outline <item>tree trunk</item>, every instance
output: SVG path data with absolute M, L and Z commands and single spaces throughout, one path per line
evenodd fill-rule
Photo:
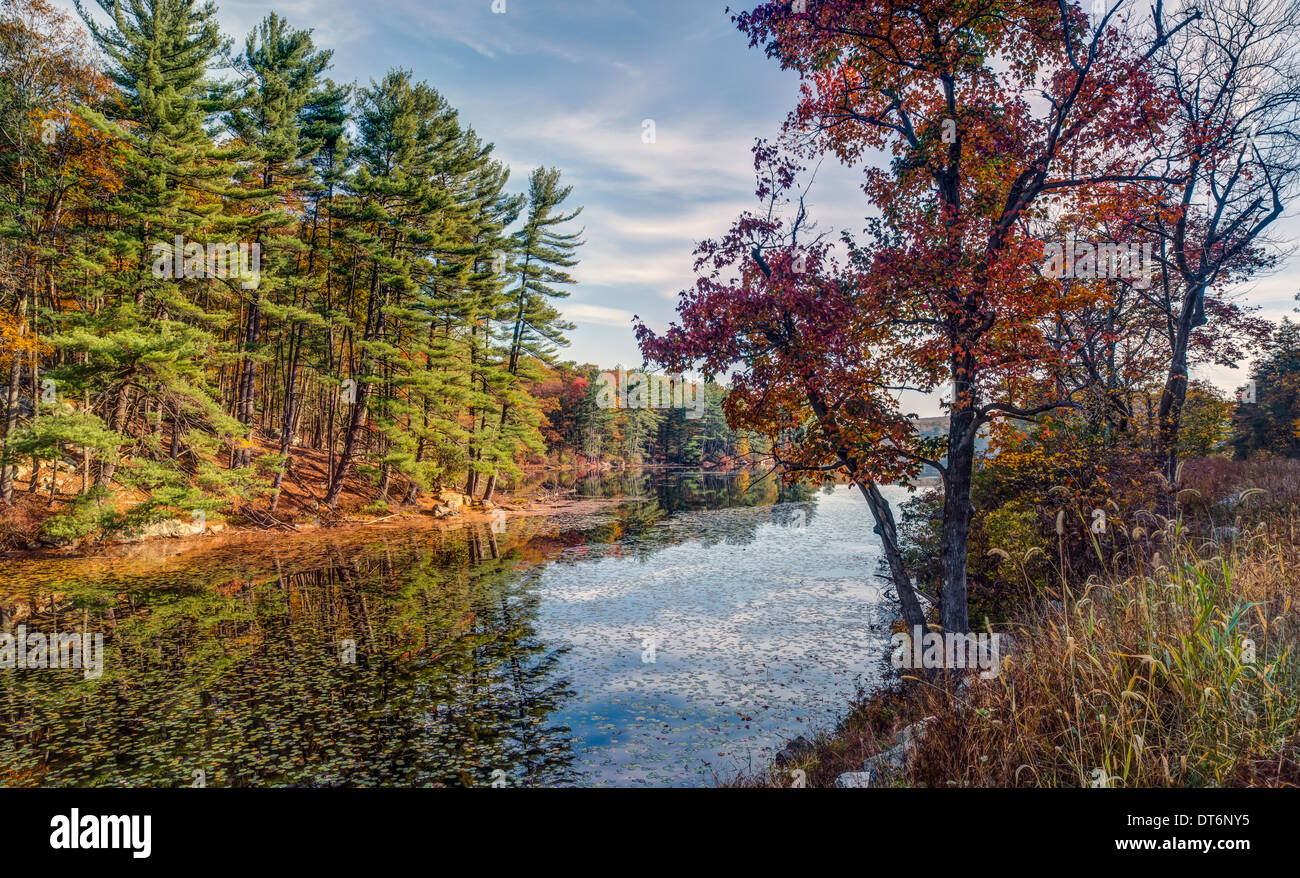
M 7 447 L 8 440 L 16 428 L 18 416 L 21 373 L 21 361 L 15 352 L 11 363 L 6 403 L 4 426 L 4 437 L 6 441 L 5 453 L 0 462 L 0 497 L 6 505 L 11 505 L 13 500 L 13 485 L 15 477 L 15 470 L 9 459 Z
M 892 581 L 899 598 L 903 619 L 909 634 L 917 628 L 926 629 L 924 612 L 905 568 L 898 542 L 896 527 L 891 508 L 873 481 L 858 485 L 876 521 L 876 531 L 880 535 Z
M 283 458 L 278 468 L 273 487 L 273 498 L 269 508 L 272 513 L 276 511 L 287 466 L 292 442 L 294 428 L 297 418 L 298 394 L 296 389 L 298 366 L 302 341 L 302 326 L 300 322 L 295 328 L 290 340 L 290 350 L 285 408 L 281 428 L 279 455 Z
M 327 507 L 332 509 L 336 507 L 342 490 L 344 481 L 351 466 L 366 418 L 369 389 L 369 382 L 359 382 L 357 389 L 357 398 L 352 407 L 342 450 L 324 502 Z
M 940 623 L 945 633 L 964 634 L 969 630 L 967 603 L 967 552 L 972 509 L 970 498 L 974 455 L 975 415 L 970 402 L 960 404 L 955 397 L 950 422 L 949 444 L 944 483 L 944 504 L 941 534 L 941 572 L 942 590 L 940 612 Z M 954 391 L 954 397 L 958 396 L 960 391 Z
M 81 484 L 80 494 L 84 495 L 89 489 L 90 482 L 91 458 L 90 446 L 83 444 L 82 449 Z M 84 391 L 82 408 L 84 412 L 90 413 L 90 400 L 89 389 Z
M 479 452 L 476 450 L 471 453 L 470 462 L 470 467 L 468 471 L 465 486 L 464 493 L 470 497 L 473 498 L 477 490 L 478 478 L 479 472 L 474 468 L 473 464 L 478 460 Z
M 256 366 L 251 354 L 260 337 L 260 296 L 255 290 L 250 305 L 245 334 L 244 357 L 242 361 L 237 394 L 237 419 L 249 429 L 248 441 L 253 438 L 254 430 L 253 424 L 255 408 Z M 247 467 L 251 460 L 251 448 L 241 445 L 232 457 L 231 468 Z
M 42 395 L 39 381 L 39 362 L 36 349 L 34 346 L 29 352 L 29 369 L 31 377 L 31 389 L 33 405 L 32 418 L 32 428 L 34 432 L 39 425 L 40 413 L 39 409 L 42 399 Z M 32 460 L 33 466 L 29 491 L 33 494 L 37 493 L 40 462 L 39 456 L 33 455 Z M 34 336 L 38 334 L 37 321 L 39 310 L 33 312 L 33 322 L 32 331 Z M 37 307 L 36 284 L 33 278 L 32 293 L 33 308 Z M 55 465 L 55 476 L 57 476 L 57 459 Z M 33 340 L 38 343 L 38 338 Z
M 925 628 L 924 613 L 904 564 L 899 546 L 896 527 L 891 508 L 873 480 L 859 481 L 862 467 L 849 448 L 840 445 L 836 449 L 836 455 L 849 476 L 857 482 L 876 523 L 874 530 L 881 538 L 892 582 L 897 593 L 903 618 L 909 632 L 918 627 Z M 809 389 L 807 393 L 814 412 L 829 436 L 838 437 L 840 433 L 829 407 L 816 391 Z
M 356 394 L 343 447 L 324 502 L 328 508 L 335 508 L 342 490 L 343 484 L 352 463 L 367 415 L 367 406 L 371 383 L 365 380 L 368 373 L 368 360 L 363 348 L 358 375 Z M 371 341 L 380 305 L 377 300 L 379 289 L 378 264 L 373 262 L 366 324 L 363 339 Z
M 17 426 L 22 370 L 21 360 L 16 350 L 12 355 L 5 410 L 4 429 L 5 450 L 0 459 L 0 497 L 6 505 L 12 505 L 14 482 L 16 478 L 15 466 L 11 463 L 8 451 L 8 442 Z M 25 333 L 25 321 L 27 310 L 27 298 L 17 289 L 18 306 L 16 315 L 19 326 L 19 331 Z
M 132 370 L 122 383 L 111 424 L 112 430 L 120 434 L 124 431 L 130 399 L 130 384 L 135 374 Z M 114 448 L 101 468 L 97 481 L 97 485 L 107 485 L 112 479 L 116 469 L 119 455 L 119 448 Z
M 1170 487 L 1165 506 L 1171 511 L 1177 489 L 1179 435 L 1188 386 L 1188 351 L 1192 329 L 1206 322 L 1200 304 L 1204 286 L 1190 283 L 1183 298 L 1174 334 L 1170 365 L 1157 414 L 1157 437 L 1156 458 Z
M 1156 456 L 1170 488 L 1170 499 L 1177 488 L 1178 480 L 1178 435 L 1183 422 L 1183 406 L 1187 401 L 1187 350 L 1192 340 L 1192 329 L 1204 322 L 1204 315 L 1197 324 L 1198 306 L 1204 287 L 1191 284 L 1184 295 L 1178 317 L 1178 324 L 1174 326 L 1173 350 L 1169 360 L 1169 373 L 1165 380 L 1165 386 L 1160 395 L 1160 408 L 1156 416 L 1157 429 Z

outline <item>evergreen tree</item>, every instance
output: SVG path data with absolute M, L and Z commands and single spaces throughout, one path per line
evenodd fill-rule
M 1236 428 L 1233 443 L 1237 456 L 1242 458 L 1262 452 L 1290 457 L 1300 457 L 1300 325 L 1283 318 L 1267 348 L 1252 370 L 1251 379 L 1241 396 L 1235 415 Z
M 79 2 L 76 6 L 108 64 L 106 73 L 118 90 L 119 101 L 107 104 L 91 118 L 118 143 L 123 161 L 121 187 L 103 207 L 109 221 L 104 236 L 114 258 L 111 270 L 101 275 L 101 309 L 82 320 L 72 320 L 59 340 L 62 349 L 85 354 L 81 369 L 99 376 L 99 407 L 105 409 L 110 430 L 124 434 L 130 413 L 144 409 L 155 414 L 153 438 L 161 431 L 161 416 L 205 432 L 227 436 L 240 433 L 238 424 L 222 416 L 208 365 L 226 363 L 228 351 L 220 336 L 235 279 L 218 282 L 208 278 L 206 254 L 198 246 L 215 230 L 233 169 L 228 156 L 214 144 L 205 127 L 215 108 L 208 76 L 209 68 L 228 47 L 215 22 L 215 5 L 187 0 L 98 0 L 110 22 L 99 24 Z M 112 479 L 124 449 L 109 453 L 96 481 L 104 485 Z
M 572 186 L 561 186 L 558 168 L 537 168 L 530 177 L 527 214 L 524 225 L 512 237 L 517 283 L 510 296 L 508 359 L 507 369 L 514 380 L 501 407 L 497 440 L 492 447 L 490 466 L 481 467 L 491 473 L 483 498 L 489 501 L 494 493 L 498 469 L 521 447 L 536 447 L 536 412 L 528 395 L 518 392 L 520 379 L 537 378 L 536 372 L 527 369 L 529 356 L 543 363 L 552 363 L 557 348 L 569 344 L 563 333 L 574 328 L 550 302 L 569 295 L 568 291 L 552 285 L 575 283 L 566 270 L 578 263 L 575 252 L 581 244 L 581 230 L 567 233 L 559 228 L 581 215 L 581 206 L 565 214 L 561 207 L 571 194 Z
M 328 67 L 332 52 L 316 50 L 309 31 L 292 30 L 284 20 L 272 12 L 247 38 L 244 50 L 234 65 L 244 78 L 225 121 L 240 148 L 240 160 L 226 234 L 238 240 L 249 240 L 259 248 L 260 272 L 247 292 L 233 407 L 236 417 L 250 432 L 255 426 L 256 371 L 267 362 L 262 350 L 264 309 L 270 309 L 276 317 L 288 316 L 300 303 L 309 280 L 294 271 L 302 246 L 298 225 L 302 219 L 301 208 L 313 183 L 311 159 L 321 143 L 303 135 L 303 112 L 316 89 L 318 76 Z M 231 453 L 231 467 L 247 467 L 252 457 L 249 443 L 238 443 Z

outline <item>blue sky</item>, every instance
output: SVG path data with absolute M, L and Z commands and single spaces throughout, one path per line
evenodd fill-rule
M 522 192 L 529 172 L 538 165 L 558 166 L 574 189 L 571 200 L 585 208 L 576 224 L 587 229 L 572 294 L 560 307 L 577 326 L 564 357 L 607 365 L 641 363 L 629 323 L 634 312 L 660 327 L 670 320 L 677 292 L 692 283 L 692 251 L 697 240 L 721 233 L 739 211 L 754 205 L 751 148 L 755 135 L 773 135 L 796 98 L 797 79 L 766 60 L 731 24 L 724 4 L 697 0 L 506 0 L 505 14 L 492 13 L 492 0 L 435 0 L 424 3 L 387 0 L 361 5 L 330 0 L 295 0 L 275 7 L 297 26 L 315 26 L 318 45 L 335 49 L 334 78 L 345 80 L 375 78 L 392 65 L 409 68 L 440 91 L 512 167 L 512 188 Z M 263 3 L 221 2 L 223 27 L 232 34 L 245 34 L 267 10 Z M 642 143 L 642 122 L 655 121 L 655 143 Z
M 492 0 L 379 0 L 362 4 L 337 0 L 291 0 L 273 3 L 218 0 L 222 28 L 238 43 L 272 7 L 297 27 L 313 27 L 317 45 L 335 50 L 333 78 L 340 81 L 378 79 L 389 67 L 404 66 L 439 90 L 512 167 L 511 189 L 523 192 L 529 172 L 538 165 L 557 166 L 575 189 L 570 201 L 585 208 L 576 224 L 586 228 L 576 286 L 561 308 L 577 327 L 562 358 L 605 365 L 641 363 L 629 322 L 636 313 L 660 329 L 671 319 L 677 292 L 693 283 L 692 252 L 696 241 L 722 233 L 739 211 L 755 206 L 751 148 L 755 136 L 774 136 L 797 95 L 797 78 L 764 58 L 731 23 L 724 3 L 707 0 L 506 0 L 505 14 L 492 13 Z M 824 228 L 861 225 L 862 196 L 849 172 L 829 169 L 821 173 L 810 203 Z M 655 120 L 655 143 L 642 143 L 642 122 Z
M 342 81 L 377 79 L 390 67 L 404 67 L 439 90 L 511 166 L 513 191 L 523 191 L 529 171 L 538 165 L 558 166 L 574 189 L 571 201 L 586 208 L 578 223 L 586 228 L 581 264 L 572 272 L 579 282 L 561 308 L 577 326 L 563 358 L 609 366 L 641 362 L 629 324 L 634 312 L 659 329 L 670 321 L 678 291 L 693 284 L 692 251 L 696 241 L 722 233 L 739 211 L 755 206 L 750 150 L 755 136 L 773 137 L 797 96 L 797 78 L 754 49 L 730 21 L 725 0 L 504 0 L 505 13 L 493 13 L 493 0 L 377 0 L 361 3 L 338 0 L 290 0 L 276 3 L 218 0 L 222 27 L 238 43 L 272 7 L 297 27 L 313 27 L 318 46 L 335 50 L 333 78 Z M 808 205 L 821 230 L 860 229 L 867 209 L 856 173 L 828 161 L 819 172 Z M 1275 320 L 1295 307 L 1297 259 L 1284 271 L 1253 283 L 1241 293 Z M 1204 374 L 1226 389 L 1245 382 L 1243 370 L 1214 369 Z M 923 415 L 938 414 L 935 398 L 918 398 L 908 407 Z M 642 121 L 654 119 L 656 142 L 642 143 Z M 1292 220 L 1274 234 L 1295 241 L 1300 225 Z M 56 0 L 71 11 L 71 0 Z

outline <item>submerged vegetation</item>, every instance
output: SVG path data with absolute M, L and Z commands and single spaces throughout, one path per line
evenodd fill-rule
M 592 588 L 587 565 L 599 559 L 628 573 L 679 570 L 685 552 L 707 566 L 716 546 L 749 548 L 763 526 L 789 527 L 793 510 L 815 519 L 808 492 L 741 473 L 557 475 L 546 487 L 609 501 L 599 516 L 582 512 L 512 519 L 506 529 L 479 522 L 442 530 L 397 522 L 385 527 L 306 534 L 236 534 L 217 547 L 195 542 L 112 548 L 110 556 L 46 556 L 6 568 L 0 583 L 0 629 L 104 632 L 103 672 L 0 668 L 0 786 L 485 786 L 499 770 L 511 787 L 617 782 L 605 753 L 611 738 L 632 743 L 625 759 L 678 783 L 704 780 L 698 760 L 684 755 L 689 744 L 712 757 L 745 722 L 706 691 L 676 689 L 672 717 L 637 690 L 613 697 L 591 678 L 639 673 L 643 690 L 675 686 L 676 675 L 662 672 L 679 646 L 665 638 L 660 666 L 641 663 L 642 641 L 586 600 L 546 601 L 556 590 Z M 722 571 L 730 588 L 678 582 L 676 593 L 698 588 L 690 629 L 726 620 L 741 592 L 763 593 L 767 585 L 738 568 Z M 644 596 L 615 589 L 606 602 L 632 612 L 654 608 Z M 615 643 L 570 642 L 571 627 L 613 632 Z M 771 650 L 768 667 L 805 675 L 782 651 Z M 752 685 L 743 671 L 753 656 L 738 655 L 731 685 Z M 675 719 L 678 747 L 665 747 L 660 723 Z M 820 611 L 810 596 L 799 605 L 805 620 Z M 694 528 L 673 523 L 681 514 L 700 516 Z M 804 700 L 798 690 L 768 696 Z M 852 623 L 820 609 L 833 625 Z

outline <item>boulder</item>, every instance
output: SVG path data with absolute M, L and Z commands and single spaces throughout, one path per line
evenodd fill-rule
M 847 772 L 839 775 L 834 782 L 833 786 L 836 788 L 870 788 L 874 786 L 875 778 L 871 772 Z
M 901 744 L 886 751 L 867 758 L 863 764 L 864 772 L 879 775 L 899 772 L 906 766 L 911 746 L 907 744 Z
M 904 728 L 894 736 L 897 745 L 881 753 L 871 756 L 864 760 L 862 772 L 850 772 L 842 774 L 836 779 L 834 786 L 845 788 L 867 788 L 881 786 L 884 779 L 901 772 L 905 769 L 911 752 L 924 732 L 926 725 L 935 718 L 928 717 Z
M 815 748 L 813 744 L 802 736 L 798 736 L 787 744 L 785 748 L 778 752 L 774 758 L 775 765 L 784 766 L 801 761 L 811 755 Z
M 224 531 L 226 525 L 221 522 L 206 522 L 201 530 L 198 522 L 179 519 L 166 519 L 146 526 L 141 529 L 123 534 L 114 542 L 136 543 L 149 540 L 214 535 Z
M 924 733 L 925 729 L 929 722 L 933 721 L 935 717 L 929 717 L 925 719 L 912 724 L 895 734 L 895 741 L 900 745 L 910 751 L 916 744 L 919 739 Z
M 465 495 L 458 492 L 450 491 L 443 491 L 438 494 L 437 498 L 440 503 L 448 507 L 454 511 L 458 511 L 463 506 L 467 506 L 473 501 Z

